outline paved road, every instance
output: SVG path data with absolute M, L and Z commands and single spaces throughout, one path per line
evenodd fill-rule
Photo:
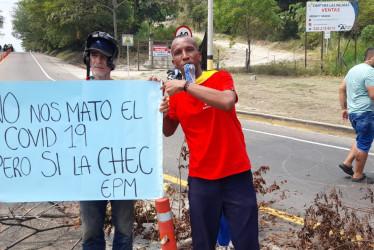
M 338 164 L 343 160 L 348 152 L 353 140 L 352 138 L 325 134 L 263 123 L 255 122 L 241 119 L 248 154 L 251 160 L 252 166 L 254 171 L 258 170 L 261 166 L 269 166 L 271 170 L 262 176 L 270 186 L 275 180 L 281 188 L 281 191 L 284 190 L 287 198 L 276 203 L 271 207 L 293 214 L 303 214 L 306 208 L 312 204 L 316 194 L 325 191 L 330 191 L 334 186 L 342 191 L 347 198 L 345 202 L 354 207 L 370 206 L 370 201 L 358 200 L 355 194 L 361 193 L 360 189 L 366 185 L 360 184 L 353 184 L 345 173 L 338 168 Z M 164 139 L 164 157 L 166 174 L 174 176 L 178 175 L 177 169 L 180 149 L 183 142 L 183 132 L 179 129 L 174 137 Z M 374 151 L 371 150 L 365 171 L 369 176 L 374 177 Z M 276 192 L 273 194 L 268 194 L 263 197 L 259 196 L 259 200 L 270 200 L 274 199 L 279 200 L 280 192 Z M 183 179 L 186 175 L 186 171 L 184 171 Z M 288 181 L 282 185 L 282 181 Z
M 55 62 L 57 59 L 53 57 L 46 56 L 38 53 L 22 52 L 14 52 L 9 55 L 1 64 L 0 69 L 0 81 L 50 81 L 83 80 L 78 78 L 62 68 L 58 66 Z

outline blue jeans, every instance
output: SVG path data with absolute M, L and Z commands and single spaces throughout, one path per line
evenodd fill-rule
M 255 190 L 253 184 L 251 170 L 216 180 L 209 180 L 198 178 L 188 177 L 190 213 L 192 238 L 194 250 L 214 250 L 218 236 L 220 220 L 223 212 L 229 226 L 229 230 L 235 250 L 255 250 L 259 249 L 258 232 L 258 210 Z
M 374 112 L 366 112 L 362 113 L 355 113 L 349 114 L 349 119 L 357 135 L 356 139 L 357 143 L 357 149 L 364 152 L 369 152 L 370 149 L 373 141 L 374 135 Z
M 105 250 L 105 239 L 103 227 L 105 222 L 107 201 L 81 201 L 80 205 L 83 233 L 83 237 L 82 250 Z M 120 250 L 132 250 L 132 239 L 134 219 L 134 200 L 111 200 L 112 214 L 112 219 L 115 229 L 113 241 L 113 249 Z

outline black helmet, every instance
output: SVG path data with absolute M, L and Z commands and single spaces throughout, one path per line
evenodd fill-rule
M 83 55 L 83 59 L 84 63 L 88 66 L 89 62 L 90 52 L 92 50 L 96 50 L 108 57 L 108 59 L 107 66 L 113 70 L 115 69 L 115 63 L 118 57 L 118 48 L 117 41 L 111 36 L 108 33 L 99 31 L 94 31 L 88 35 L 85 45 L 84 53 Z

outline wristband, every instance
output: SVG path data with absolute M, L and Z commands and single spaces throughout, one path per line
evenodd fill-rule
M 187 90 L 189 86 L 189 84 L 192 82 L 186 81 L 183 88 L 183 91 L 187 92 Z

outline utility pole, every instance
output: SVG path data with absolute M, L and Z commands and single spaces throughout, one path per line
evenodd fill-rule
M 207 45 L 207 70 L 213 70 L 213 0 L 208 0 L 208 26 Z

